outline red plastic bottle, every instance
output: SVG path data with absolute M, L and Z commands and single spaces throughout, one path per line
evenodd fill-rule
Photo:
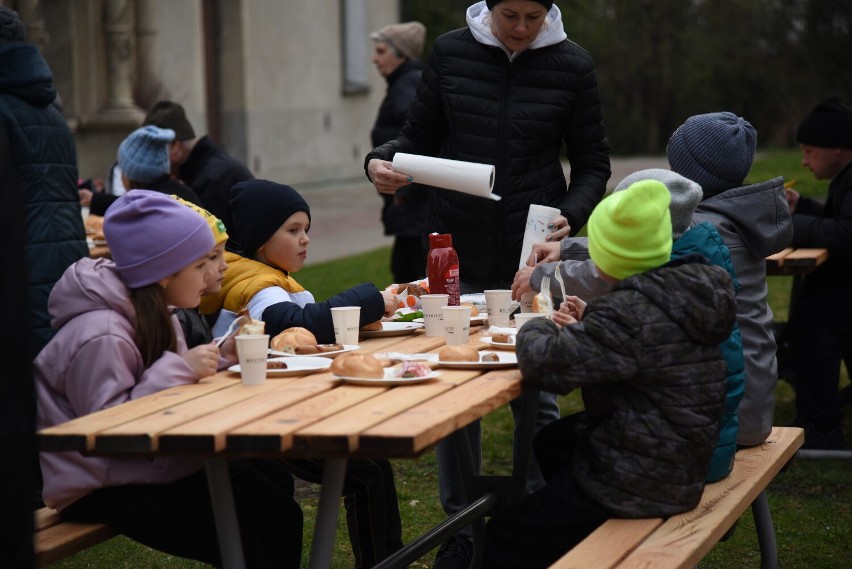
M 448 305 L 453 306 L 460 305 L 459 263 L 457 254 L 452 245 L 452 235 L 433 233 L 429 235 L 430 248 L 427 258 L 427 275 L 429 283 L 429 291 L 433 294 L 449 294 Z

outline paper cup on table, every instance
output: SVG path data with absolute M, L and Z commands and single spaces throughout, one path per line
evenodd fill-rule
M 546 237 L 550 230 L 546 227 L 561 215 L 560 209 L 535 204 L 531 204 L 529 209 L 523 238 L 519 268 L 526 266 L 532 251 L 533 244 L 546 242 Z
M 516 328 L 519 332 L 522 326 L 531 320 L 537 318 L 541 318 L 547 316 L 544 314 L 535 312 L 529 312 L 525 313 L 515 314 L 514 319 Z
M 420 296 L 424 318 L 425 336 L 445 336 L 442 307 L 448 304 L 449 294 L 429 294 Z
M 512 291 L 508 289 L 492 289 L 484 291 L 486 303 L 486 308 L 489 324 L 495 326 L 507 326 L 509 323 L 509 318 L 512 311 Z
M 502 197 L 492 193 L 495 177 L 495 167 L 492 165 L 402 153 L 397 152 L 394 157 L 392 165 L 394 171 L 406 174 L 412 177 L 415 183 L 433 186 L 453 190 L 488 199 L 499 201 Z
M 532 313 L 532 305 L 533 299 L 537 293 L 533 291 L 522 294 L 520 302 L 520 313 Z
M 335 336 L 335 340 L 338 344 L 349 345 L 358 345 L 360 322 L 360 306 L 350 306 L 348 307 L 337 307 L 331 308 L 332 317 Z
M 442 309 L 445 334 L 445 340 L 447 345 L 460 345 L 465 344 L 469 341 L 471 310 L 470 306 L 444 306 Z
M 267 374 L 267 360 L 270 335 L 266 334 L 245 334 L 235 336 L 237 353 L 239 362 L 242 381 L 245 384 L 261 384 L 265 382 Z

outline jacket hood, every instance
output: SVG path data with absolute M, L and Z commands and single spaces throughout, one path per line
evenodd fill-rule
M 732 279 L 724 269 L 706 264 L 705 260 L 698 255 L 687 255 L 656 269 L 626 278 L 615 289 L 632 289 L 642 294 L 655 304 L 675 322 L 679 323 L 687 335 L 694 340 L 705 345 L 718 345 L 730 335 L 736 312 L 736 301 L 732 291 Z
M 12 42 L 0 47 L 0 92 L 11 94 L 37 107 L 45 107 L 56 99 L 57 94 L 53 85 L 53 76 L 46 62 L 34 45 L 20 42 Z
M 782 176 L 764 182 L 733 188 L 701 201 L 697 206 L 693 219 L 693 225 L 705 221 L 714 222 L 714 216 L 723 216 L 726 224 L 730 224 L 751 254 L 756 257 L 765 257 L 781 250 L 789 245 L 793 236 L 793 225 L 785 195 Z
M 69 266 L 51 292 L 48 304 L 48 309 L 51 316 L 51 325 L 58 329 L 70 320 L 81 314 L 103 309 L 116 311 L 134 324 L 136 320 L 134 310 L 129 296 L 130 292 L 119 277 L 112 260 L 84 258 Z
M 510 52 L 493 33 L 490 24 L 490 11 L 483 0 L 469 7 L 466 13 L 466 21 L 475 39 L 482 44 L 498 47 L 504 51 L 511 59 L 519 54 Z M 555 3 L 548 12 L 545 19 L 545 23 L 536 39 L 531 43 L 528 49 L 537 49 L 557 44 L 567 39 L 561 16 L 561 12 Z

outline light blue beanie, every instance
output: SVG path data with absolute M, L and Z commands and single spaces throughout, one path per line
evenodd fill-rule
M 691 116 L 671 135 L 666 151 L 671 170 L 701 185 L 704 200 L 732 188 L 742 185 L 751 168 L 756 148 L 757 133 L 748 121 L 729 112 L 717 112 Z
M 175 132 L 170 129 L 164 129 L 151 125 L 146 125 L 134 131 L 120 144 L 117 157 L 119 166 L 124 174 L 133 182 L 150 183 L 170 173 L 170 166 L 168 144 L 175 139 Z

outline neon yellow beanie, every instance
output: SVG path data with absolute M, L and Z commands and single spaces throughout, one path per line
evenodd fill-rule
M 218 245 L 227 241 L 228 237 L 224 223 L 218 218 L 205 209 L 193 203 L 181 198 L 173 194 L 170 197 L 189 207 L 201 215 L 209 225 L 213 234 L 215 244 Z
M 605 273 L 619 280 L 662 265 L 669 261 L 672 247 L 672 228 L 669 208 L 671 197 L 665 185 L 657 180 L 643 180 L 633 184 L 623 191 L 613 194 L 601 201 L 591 214 L 587 227 L 589 239 L 589 254 L 594 263 Z

